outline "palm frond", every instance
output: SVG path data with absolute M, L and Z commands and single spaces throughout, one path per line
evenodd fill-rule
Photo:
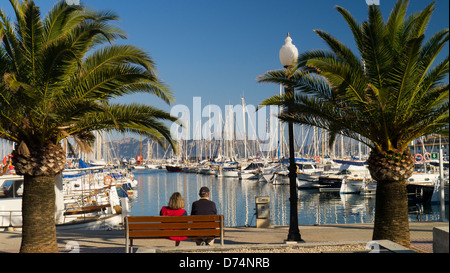
M 368 21 L 362 23 L 362 41 L 363 49 L 361 52 L 362 58 L 365 64 L 367 77 L 373 85 L 380 89 L 384 84 L 384 79 L 386 78 L 386 74 L 390 72 L 392 58 L 388 49 L 384 42 L 385 25 L 379 8 L 375 5 L 370 5 L 369 8 Z
M 79 5 L 69 5 L 64 1 L 58 1 L 47 14 L 43 20 L 44 30 L 44 40 L 46 43 L 50 43 L 56 39 L 63 37 L 68 33 L 73 30 L 73 28 L 84 20 L 84 16 L 82 12 L 83 8 Z
M 351 67 L 356 68 L 360 68 L 356 70 L 363 71 L 363 65 L 358 57 L 354 55 L 352 51 L 350 49 L 328 33 L 320 30 L 315 30 L 315 33 L 324 40 L 333 52 L 337 57 L 344 62 L 349 64 Z
M 404 40 L 402 39 L 405 26 L 404 23 L 406 13 L 409 1 L 405 0 L 401 0 L 396 3 L 389 16 L 386 23 L 386 35 L 387 41 L 386 41 L 393 52 L 391 52 L 393 56 L 397 56 L 400 50 L 403 45 Z
M 434 7 L 436 2 L 432 2 L 416 16 L 415 17 L 414 27 L 413 27 L 411 35 L 413 37 L 418 37 L 424 35 L 428 25 L 431 16 L 435 9 Z
M 358 48 L 360 52 L 363 52 L 364 48 L 363 41 L 363 36 L 361 24 L 359 24 L 355 18 L 351 15 L 349 11 L 341 7 L 337 6 L 336 8 L 337 10 L 343 17 L 346 21 L 349 27 L 353 34 L 354 39 Z
M 174 102 L 174 97 L 167 84 L 158 79 L 155 63 L 149 54 L 138 48 L 130 45 L 111 45 L 113 40 L 126 38 L 125 32 L 110 22 L 118 20 L 118 16 L 110 11 L 99 11 L 91 10 L 82 5 L 69 5 L 64 1 L 58 1 L 43 19 L 33 0 L 22 1 L 10 0 L 17 21 L 15 23 L 0 9 L 0 106 L 2 110 L 0 117 L 0 135 L 11 140 L 26 143 L 55 143 L 63 138 L 72 137 L 82 146 L 91 144 L 94 137 L 91 131 L 102 130 L 141 134 L 156 139 L 162 144 L 168 142 L 175 147 L 165 122 L 176 122 L 176 118 L 165 112 L 153 107 L 144 105 L 119 105 L 110 103 L 111 99 L 134 93 L 149 93 L 168 103 Z
M 406 16 L 408 1 L 398 0 L 385 24 L 379 6 L 369 5 L 367 21 L 360 23 L 345 9 L 337 7 L 338 11 L 346 21 L 354 37 L 361 59 L 346 46 L 341 43 L 331 35 L 323 31 L 315 31 L 328 46 L 329 50 L 313 50 L 300 54 L 296 67 L 297 71 L 290 77 L 281 71 L 269 72 L 257 78 L 260 82 L 281 84 L 295 89 L 296 96 L 283 95 L 270 97 L 262 102 L 263 105 L 279 105 L 284 109 L 279 118 L 283 120 L 322 128 L 330 131 L 331 141 L 339 134 L 358 140 L 362 136 L 363 142 L 377 150 L 404 150 L 414 138 L 435 133 L 448 133 L 448 116 L 449 84 L 442 81 L 448 79 L 449 67 L 448 56 L 435 65 L 435 61 L 448 41 L 448 29 L 438 31 L 426 42 L 424 34 L 435 5 L 430 3 L 423 11 Z
M 103 130 L 108 132 L 115 131 L 121 133 L 135 133 L 154 138 L 163 144 L 163 139 L 167 139 L 172 147 L 175 147 L 175 143 L 171 140 L 170 131 L 163 121 L 169 121 L 176 122 L 177 118 L 172 116 L 166 112 L 151 106 L 135 103 L 125 105 L 117 104 L 98 105 L 102 111 L 88 111 L 88 109 L 77 118 L 72 121 L 73 126 L 68 131 L 70 135 L 76 135 L 84 131 L 88 131 Z
M 103 67 L 108 66 L 125 63 L 135 64 L 143 67 L 147 70 L 155 73 L 155 63 L 152 59 L 147 53 L 140 49 L 136 47 L 129 45 L 108 45 L 110 46 L 105 46 L 97 50 L 88 56 L 86 58 L 83 62 L 83 66 L 87 73 L 91 73 Z
M 428 40 L 422 47 L 420 51 L 420 54 L 418 58 L 419 65 L 418 66 L 418 73 L 422 76 L 417 87 L 421 86 L 435 61 L 437 57 L 440 53 L 449 39 L 449 32 L 448 28 L 443 30 L 439 31 Z M 435 78 L 435 82 L 439 82 L 443 78 Z M 435 71 L 439 71 L 439 69 L 434 68 Z M 437 67 L 441 66 L 441 64 L 438 64 Z M 447 59 L 447 67 L 448 65 L 448 57 Z

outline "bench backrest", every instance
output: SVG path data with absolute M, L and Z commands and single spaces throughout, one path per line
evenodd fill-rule
M 196 215 L 194 216 L 130 216 L 125 218 L 126 237 L 130 239 L 145 238 L 165 238 L 173 236 L 200 237 L 223 237 L 223 215 Z

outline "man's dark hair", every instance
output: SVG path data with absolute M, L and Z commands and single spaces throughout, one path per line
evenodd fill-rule
M 202 197 L 207 197 L 209 195 L 209 191 L 210 192 L 208 187 L 201 187 L 199 192 L 199 196 Z

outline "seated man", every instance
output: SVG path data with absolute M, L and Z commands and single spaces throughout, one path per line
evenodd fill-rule
M 206 187 L 202 187 L 199 192 L 200 199 L 194 202 L 193 201 L 191 215 L 216 215 L 217 211 L 216 206 L 214 202 L 209 200 L 210 194 L 209 188 Z M 196 242 L 197 245 L 213 245 L 214 243 L 214 239 L 211 239 L 206 238 L 202 239 L 197 239 Z

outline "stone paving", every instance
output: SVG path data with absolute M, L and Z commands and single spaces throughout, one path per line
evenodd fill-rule
M 57 238 L 60 252 L 101 253 L 125 253 L 125 248 L 124 230 L 101 231 L 83 230 L 57 230 Z M 303 240 L 308 244 L 327 245 L 353 243 L 367 243 L 371 240 L 373 224 L 337 224 L 335 225 L 326 225 L 300 226 L 300 232 Z M 288 233 L 288 227 L 259 228 L 249 227 L 236 227 L 232 228 L 225 228 L 225 246 L 230 247 L 244 247 L 263 245 L 271 245 L 279 247 L 286 247 L 285 241 Z M 432 253 L 433 231 L 433 227 L 444 226 L 449 226 L 448 222 L 410 222 L 411 247 L 415 251 L 421 253 Z M 0 231 L 0 253 L 18 253 L 20 248 L 21 236 L 21 231 Z M 174 247 L 174 242 L 169 240 L 161 239 L 155 240 L 135 240 L 135 251 L 149 249 L 155 249 L 159 248 L 169 250 Z M 193 241 L 186 240 L 182 242 L 180 250 L 191 247 L 197 247 Z

